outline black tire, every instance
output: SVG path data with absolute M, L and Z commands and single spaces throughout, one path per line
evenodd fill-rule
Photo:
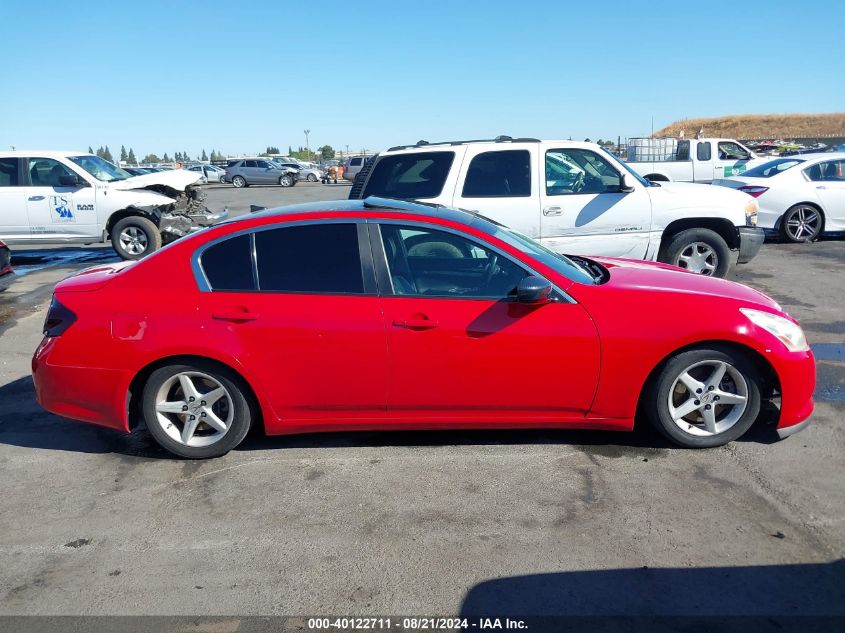
M 290 187 L 294 185 L 294 180 L 292 176 L 288 174 L 285 174 L 281 176 L 280 175 L 278 183 L 281 187 Z
M 317 182 L 318 180 L 317 176 L 315 174 L 311 173 L 309 174 L 308 174 L 306 179 L 307 179 L 308 182 Z
M 235 188 L 239 188 L 248 187 L 250 183 L 248 183 L 243 176 L 237 175 L 232 178 L 232 184 Z
M 781 236 L 788 241 L 795 243 L 803 243 L 815 241 L 822 231 L 824 224 L 824 216 L 821 210 L 814 205 L 801 203 L 790 207 L 783 216 L 780 225 Z M 800 222 L 800 227 L 790 225 Z
M 730 270 L 731 260 L 731 251 L 724 238 L 713 230 L 702 228 L 694 228 L 681 231 L 670 238 L 669 242 L 661 250 L 659 261 L 686 268 L 690 267 L 683 257 L 698 256 L 707 257 L 707 265 L 712 265 L 714 269 L 702 271 L 701 274 L 725 278 Z
M 685 448 L 709 448 L 723 445 L 740 437 L 753 425 L 760 413 L 762 384 L 758 370 L 747 356 L 731 348 L 714 347 L 695 349 L 680 353 L 669 359 L 647 387 L 645 394 L 644 411 L 657 430 L 674 443 Z M 682 401 L 693 393 L 685 393 L 686 387 L 678 384 L 679 393 L 673 389 L 681 374 L 699 362 L 702 366 L 691 371 L 701 370 L 700 380 L 709 373 L 707 362 L 726 363 L 736 371 L 745 381 L 746 399 L 745 408 L 736 422 L 724 431 L 709 435 L 701 435 L 693 432 L 698 425 L 681 420 L 688 430 L 684 430 L 674 421 L 669 408 L 670 394 Z M 711 405 L 701 404 L 705 407 L 711 406 L 716 417 L 723 415 L 723 420 L 733 411 L 715 403 Z M 689 413 L 692 418 L 701 417 L 702 412 L 696 410 Z M 730 373 L 726 372 L 723 381 L 727 380 L 736 385 Z M 710 396 L 705 386 L 705 395 Z M 702 420 L 699 426 L 705 426 Z
M 128 216 L 118 221 L 111 229 L 111 241 L 114 249 L 123 260 L 139 260 L 162 247 L 162 236 L 157 226 L 150 220 L 141 216 Z
M 142 396 L 142 408 L 144 420 L 148 431 L 160 446 L 177 456 L 189 459 L 203 459 L 223 456 L 240 444 L 249 431 L 256 416 L 255 407 L 252 403 L 242 379 L 232 371 L 214 363 L 197 360 L 187 364 L 175 364 L 156 369 L 148 378 L 144 386 Z M 227 429 L 217 441 L 207 446 L 191 446 L 181 443 L 170 436 L 158 420 L 156 406 L 158 392 L 165 384 L 176 376 L 185 372 L 200 373 L 211 377 L 227 390 L 233 411 L 233 417 Z M 178 424 L 182 418 L 175 414 L 170 419 L 175 422 L 174 427 L 179 432 Z

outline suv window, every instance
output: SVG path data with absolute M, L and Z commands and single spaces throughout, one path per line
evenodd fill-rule
M 697 145 L 697 159 L 700 161 L 707 161 L 711 160 L 712 153 L 711 152 L 711 142 L 699 142 Z
M 384 224 L 380 227 L 394 295 L 429 296 L 463 298 L 484 298 L 498 300 L 515 297 L 518 282 L 529 273 L 512 261 L 474 242 L 452 233 L 415 227 Z
M 379 196 L 400 199 L 436 198 L 442 191 L 455 155 L 453 151 L 427 152 L 401 154 L 384 156 L 377 161 L 367 182 L 362 197 Z
M 750 157 L 749 153 L 743 148 L 736 143 L 732 142 L 718 142 L 718 155 L 720 160 L 748 160 Z
M 251 251 L 250 236 L 246 234 L 225 240 L 206 249 L 201 256 L 200 264 L 211 289 L 215 291 L 252 291 L 256 289 L 254 280 Z
M 65 175 L 76 177 L 76 174 L 67 167 L 55 160 L 46 158 L 29 158 L 27 170 L 28 169 L 32 186 L 61 187 L 60 178 Z
M 19 186 L 18 162 L 18 158 L 0 158 L 0 187 Z
M 526 150 L 507 150 L 486 152 L 479 154 L 472 159 L 468 169 L 461 197 L 529 197 L 531 192 L 530 153 Z
M 558 195 L 614 193 L 619 193 L 621 182 L 621 175 L 605 158 L 595 152 L 585 149 L 571 148 L 550 150 L 546 152 L 545 163 L 546 193 L 551 196 Z
M 252 168 L 257 166 L 256 161 L 252 160 L 247 160 L 243 162 L 242 167 L 248 168 Z
M 272 292 L 328 293 L 362 294 L 364 290 L 363 277 L 359 250 L 357 228 L 355 224 L 330 223 L 325 224 L 294 226 L 255 232 L 255 246 L 260 290 Z
M 362 158 L 360 157 L 354 157 L 356 158 L 351 158 L 349 164 L 351 166 L 361 166 L 362 162 Z
M 257 167 L 266 169 L 274 167 L 269 163 L 270 162 L 265 161 L 255 161 Z

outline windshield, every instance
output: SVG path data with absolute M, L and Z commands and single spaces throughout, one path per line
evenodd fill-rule
M 97 156 L 91 155 L 81 155 L 83 156 L 69 157 L 71 161 L 83 169 L 98 180 L 108 182 L 123 180 L 133 177 L 130 173 Z
M 596 284 L 596 278 L 584 267 L 578 264 L 564 255 L 558 254 L 530 238 L 495 222 L 495 228 L 492 232 L 493 236 L 527 254 L 571 280 L 582 283 L 589 284 Z
M 742 173 L 742 177 L 757 177 L 768 178 L 783 172 L 801 163 L 806 162 L 802 159 L 790 158 L 780 158 L 757 166 Z

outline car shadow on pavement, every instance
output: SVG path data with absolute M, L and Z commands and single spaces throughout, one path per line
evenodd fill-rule
M 546 621 L 558 630 L 635 631 L 729 631 L 842 630 L 845 621 L 845 558 L 828 563 L 709 567 L 609 569 L 537 574 L 498 578 L 478 583 L 467 592 L 460 609 L 461 617 L 567 616 L 572 617 L 598 616 L 579 622 L 587 628 L 576 627 L 578 620 Z M 834 628 L 818 629 L 808 617 L 827 618 Z M 803 617 L 802 628 L 791 628 L 795 617 Z M 545 630 L 544 626 L 528 626 L 529 631 Z
M 635 456 L 647 457 L 661 451 L 676 448 L 647 424 L 640 423 L 632 433 L 560 429 L 388 431 L 314 433 L 297 435 L 265 436 L 256 428 L 236 450 L 241 451 L 284 449 L 355 447 L 407 447 L 530 445 L 555 445 L 575 447 L 587 453 L 610 457 Z M 87 453 L 113 453 L 155 459 L 179 459 L 157 445 L 144 427 L 138 428 L 127 434 L 75 421 L 48 413 L 36 403 L 32 377 L 26 376 L 0 387 L 0 444 L 24 447 Z M 769 443 L 777 439 L 772 430 L 758 425 L 738 441 Z

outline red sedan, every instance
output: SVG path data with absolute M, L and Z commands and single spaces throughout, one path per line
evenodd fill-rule
M 757 420 L 763 398 L 781 398 L 777 432 L 783 437 L 803 428 L 813 409 L 814 359 L 800 326 L 769 297 L 746 286 L 658 264 L 601 258 L 565 257 L 476 214 L 391 200 L 371 199 L 296 206 L 262 212 L 215 226 L 176 242 L 141 261 L 92 267 L 57 285 L 32 366 L 38 401 L 53 413 L 126 432 L 143 421 L 158 443 L 188 459 L 220 456 L 238 445 L 253 425 L 270 434 L 342 430 L 560 427 L 631 431 L 637 413 L 650 420 L 672 441 L 684 447 L 713 447 L 738 438 Z

